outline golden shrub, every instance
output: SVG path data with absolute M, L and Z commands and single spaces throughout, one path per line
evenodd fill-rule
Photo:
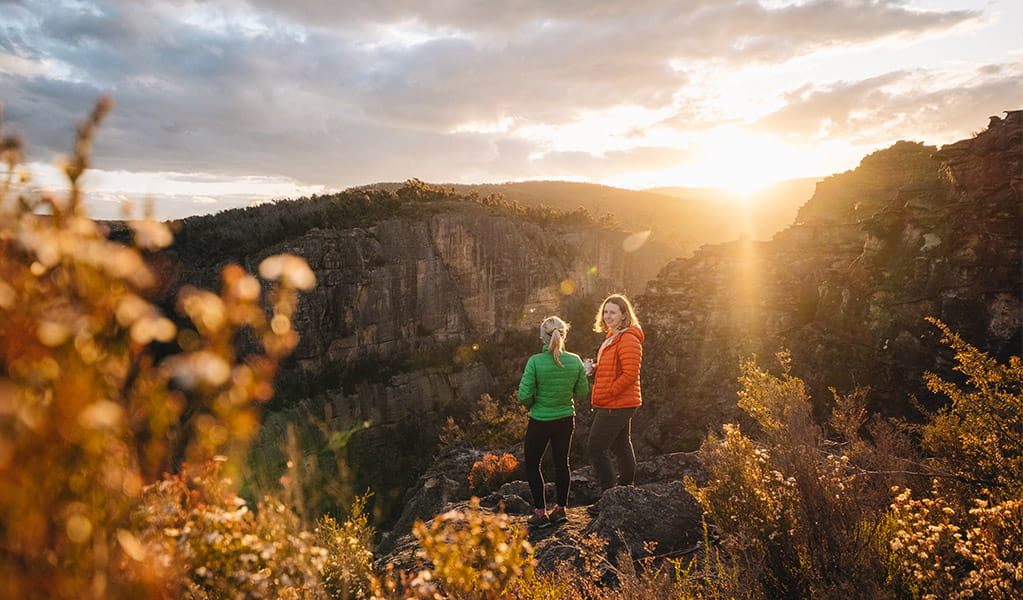
M 965 598 L 1006 600 L 1023 597 L 1023 500 L 1011 499 L 998 502 L 980 498 L 973 499 L 972 506 L 960 506 L 936 493 L 915 500 L 910 489 L 898 489 L 892 505 L 891 521 L 893 533 L 889 543 L 891 551 L 891 568 L 900 583 L 925 600 L 947 599 L 960 600 Z
M 923 445 L 937 457 L 940 466 L 982 485 L 995 486 L 1006 494 L 1016 497 L 1023 497 L 1023 359 L 1013 355 L 1004 365 L 965 341 L 938 319 L 929 320 L 944 333 L 943 342 L 955 351 L 955 369 L 966 378 L 962 385 L 933 373 L 924 374 L 929 390 L 949 398 L 948 406 L 937 413 L 923 429 Z
M 413 530 L 421 545 L 421 556 L 430 562 L 432 569 L 420 571 L 414 585 L 427 594 L 443 591 L 451 597 L 463 599 L 496 599 L 505 597 L 516 581 L 533 575 L 533 549 L 523 528 L 513 525 L 509 516 L 503 513 L 489 514 L 480 509 L 478 501 L 475 497 L 465 511 L 451 511 L 437 516 L 430 525 L 418 521 Z M 440 588 L 434 587 L 434 582 L 440 583 Z
M 885 597 L 877 574 L 883 567 L 875 549 L 876 529 L 886 507 L 881 502 L 873 506 L 867 499 L 881 497 L 868 491 L 874 483 L 844 457 L 827 453 L 823 431 L 814 421 L 805 383 L 790 374 L 788 354 L 779 354 L 783 373 L 774 375 L 750 359 L 741 362 L 739 404 L 760 426 L 756 438 L 743 434 L 737 425 L 724 424 L 722 437 L 709 437 L 701 452 L 710 477 L 704 486 L 688 479 L 687 487 L 704 509 L 706 517 L 720 535 L 724 552 L 717 557 L 725 564 L 701 566 L 703 572 L 732 573 L 737 566 L 740 586 L 753 596 L 776 598 L 843 597 L 855 591 L 862 598 Z M 736 582 L 727 581 L 734 589 Z
M 71 157 L 63 162 L 70 188 L 66 196 L 37 191 L 18 165 L 20 144 L 8 138 L 0 145 L 7 168 L 0 192 L 0 499 L 0 596 L 8 598 L 138 598 L 167 596 L 174 569 L 160 562 L 131 521 L 149 483 L 173 462 L 172 450 L 198 465 L 225 454 L 228 477 L 258 424 L 258 404 L 271 396 L 278 362 L 294 348 L 298 338 L 291 326 L 297 291 L 312 284 L 307 266 L 297 257 L 277 258 L 266 277 L 278 279 L 270 295 L 271 315 L 262 307 L 263 285 L 236 265 L 224 268 L 220 293 L 183 289 L 177 305 L 191 325 L 177 326 L 151 302 L 159 276 L 147 263 L 147 252 L 171 243 L 168 227 L 149 218 L 129 222 L 135 245 L 130 247 L 107 239 L 105 227 L 85 215 L 79 179 L 88 166 L 92 135 L 113 104 L 105 97 L 80 127 Z M 252 330 L 262 349 L 240 360 L 235 353 L 234 339 L 243 330 Z M 180 350 L 161 359 L 153 350 L 154 342 Z

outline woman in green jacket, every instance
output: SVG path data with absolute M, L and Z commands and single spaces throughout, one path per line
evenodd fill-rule
M 530 410 L 524 445 L 525 468 L 536 513 L 527 521 L 530 526 L 540 528 L 567 520 L 565 509 L 569 492 L 570 476 L 568 456 L 575 424 L 575 411 L 573 397 L 583 397 L 589 392 L 589 385 L 582 361 L 578 355 L 565 351 L 565 340 L 569 326 L 560 317 L 550 316 L 540 324 L 540 337 L 545 345 L 542 352 L 529 358 L 519 385 L 519 401 Z M 540 467 L 541 461 L 549 444 L 552 449 L 555 468 L 556 506 L 547 514 L 544 493 L 544 482 Z

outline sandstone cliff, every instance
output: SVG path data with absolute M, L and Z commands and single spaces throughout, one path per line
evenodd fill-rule
M 872 407 L 885 414 L 913 417 L 908 395 L 934 406 L 920 379 L 925 370 L 949 374 L 951 357 L 939 342 L 940 332 L 923 318 L 938 317 L 972 343 L 1002 358 L 1021 352 L 1023 319 L 1023 216 L 1021 202 L 1023 166 L 1023 111 L 1012 111 L 1004 118 L 993 117 L 986 132 L 939 149 L 905 141 L 865 157 L 857 169 L 821 180 L 813 197 L 800 210 L 795 223 L 766 242 L 739 241 L 705 247 L 666 266 L 639 302 L 648 332 L 643 382 L 646 405 L 636 428 L 645 453 L 694 449 L 706 431 L 740 418 L 736 405 L 738 359 L 755 353 L 766 367 L 779 349 L 791 350 L 793 373 L 809 383 L 821 415 L 827 411 L 832 398 L 829 386 L 846 393 L 856 386 L 869 386 Z

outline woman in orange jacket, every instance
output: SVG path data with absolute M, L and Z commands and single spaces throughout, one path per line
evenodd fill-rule
M 599 350 L 594 369 L 591 403 L 595 416 L 589 433 L 588 450 L 601 489 L 605 490 L 615 485 L 631 485 L 634 481 L 636 462 L 631 436 L 631 424 L 633 416 L 642 402 L 640 383 L 640 372 L 642 360 L 642 344 L 645 338 L 631 302 L 623 294 L 613 294 L 604 300 L 595 318 L 594 331 L 606 332 L 606 337 Z M 617 476 L 612 462 L 611 453 L 617 464 Z

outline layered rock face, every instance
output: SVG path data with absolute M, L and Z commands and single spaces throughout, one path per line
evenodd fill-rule
M 766 242 L 739 241 L 700 248 L 692 257 L 676 260 L 665 267 L 638 303 L 648 333 L 643 374 L 645 408 L 637 418 L 636 435 L 643 452 L 654 453 L 695 448 L 706 431 L 742 418 L 735 404 L 739 358 L 756 354 L 762 366 L 777 367 L 773 355 L 784 348 L 791 352 L 793 374 L 808 382 L 820 414 L 826 414 L 832 399 L 828 386 L 847 393 L 857 386 L 869 386 L 872 407 L 885 414 L 911 417 L 909 393 L 934 407 L 939 401 L 925 390 L 920 377 L 927 370 L 951 376 L 951 355 L 940 342 L 940 332 L 924 318 L 938 317 L 971 343 L 1002 359 L 1023 351 L 1023 260 L 1023 111 L 1012 111 L 1004 118 L 993 117 L 986 132 L 939 149 L 903 141 L 864 158 L 857 169 L 820 181 L 813 198 L 802 207 L 795 223 Z
M 480 341 L 504 330 L 532 327 L 545 311 L 556 311 L 568 293 L 586 295 L 621 284 L 636 290 L 642 289 L 644 274 L 650 275 L 668 259 L 666 251 L 652 246 L 628 254 L 621 249 L 625 234 L 595 228 L 555 231 L 490 212 L 486 208 L 464 203 L 451 203 L 420 220 L 388 220 L 367 229 L 315 230 L 270 252 L 287 251 L 305 257 L 317 275 L 318 287 L 303 297 L 296 323 L 303 336 L 295 355 L 305 374 L 334 370 L 369 357 L 390 357 L 411 347 Z
M 601 295 L 612 289 L 640 293 L 649 279 L 671 258 L 671 250 L 653 241 L 629 252 L 622 248 L 629 234 L 588 226 L 547 228 L 467 201 L 429 204 L 416 218 L 394 218 L 363 228 L 343 228 L 331 223 L 240 260 L 252 272 L 264 257 L 285 251 L 304 257 L 317 276 L 317 288 L 302 295 L 294 323 L 301 337 L 286 378 L 337 385 L 340 375 L 353 367 L 373 371 L 373 362 L 382 363 L 419 351 L 423 364 L 460 367 L 473 362 L 471 353 L 459 364 L 457 345 L 477 345 L 505 331 L 532 331 L 542 316 L 557 311 L 568 298 Z M 196 269 L 185 265 L 178 281 L 212 289 L 216 284 L 216 268 Z M 430 355 L 434 352 L 450 352 L 443 360 Z

